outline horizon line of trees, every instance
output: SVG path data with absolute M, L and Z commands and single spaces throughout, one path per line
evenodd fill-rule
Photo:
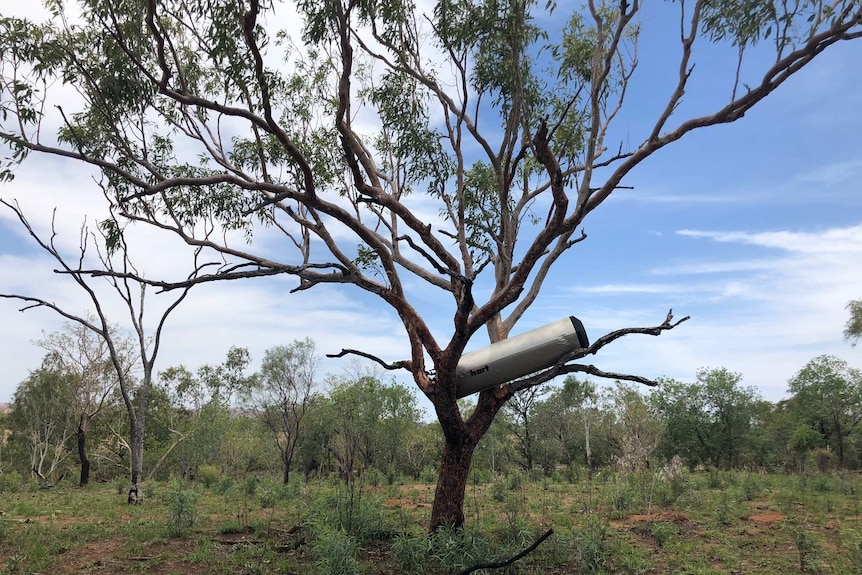
M 836 357 L 825 355 L 810 360 L 788 383 L 789 397 L 774 403 L 763 399 L 755 387 L 742 385 L 742 375 L 723 368 L 701 369 L 692 383 L 663 379 L 658 387 L 647 390 L 619 381 L 607 387 L 569 375 L 562 383 L 533 387 L 516 395 L 480 443 L 472 475 L 477 481 L 518 469 L 537 475 L 596 470 L 608 466 L 624 471 L 645 469 L 677 457 L 690 468 L 750 468 L 784 471 L 862 467 L 862 373 Z M 232 347 L 221 364 L 203 366 L 193 372 L 181 365 L 163 370 L 150 390 L 149 423 L 144 443 L 144 479 L 195 478 L 203 467 L 235 478 L 249 473 L 279 475 L 285 484 L 297 472 L 307 480 L 314 475 L 334 475 L 352 485 L 371 472 L 379 479 L 434 482 L 444 439 L 438 424 L 427 421 L 411 388 L 383 378 L 381 370 L 358 364 L 346 375 L 321 374 L 313 340 L 305 339 L 267 349 L 258 370 L 250 374 L 251 356 L 245 348 Z M 36 343 L 47 350 L 42 365 L 17 387 L 9 412 L 0 416 L 0 474 L 30 475 L 50 485 L 79 471 L 79 484 L 89 483 L 91 468 L 96 481 L 112 481 L 129 473 L 131 449 L 124 433 L 129 420 L 103 346 L 85 331 L 70 325 Z M 465 416 L 475 407 L 468 397 L 459 404 Z

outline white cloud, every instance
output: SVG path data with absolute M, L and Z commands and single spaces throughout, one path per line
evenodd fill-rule
M 680 235 L 696 238 L 704 238 L 726 243 L 736 243 L 777 249 L 789 252 L 824 255 L 829 254 L 844 254 L 849 253 L 862 254 L 862 224 L 851 227 L 829 229 L 821 232 L 794 232 L 790 231 L 762 232 L 753 233 L 736 231 L 724 232 L 689 230 L 681 230 L 676 233 Z

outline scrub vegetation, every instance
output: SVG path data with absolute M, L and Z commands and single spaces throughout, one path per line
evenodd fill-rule
M 654 471 L 589 473 L 528 476 L 516 471 L 496 476 L 489 482 L 470 482 L 467 500 L 469 523 L 462 530 L 427 532 L 427 517 L 434 491 L 432 484 L 404 482 L 363 486 L 354 492 L 337 480 L 292 478 L 286 486 L 275 476 L 248 483 L 225 478 L 207 487 L 203 481 L 147 483 L 146 505 L 127 506 L 112 484 L 96 483 L 83 488 L 68 485 L 45 491 L 36 482 L 4 480 L 0 524 L 0 573 L 197 573 L 456 574 L 477 563 L 504 560 L 530 545 L 539 535 L 552 528 L 554 533 L 529 555 L 501 571 L 507 573 L 722 573 L 859 573 L 862 555 L 862 479 L 856 473 L 765 474 L 742 471 L 670 472 L 665 467 Z

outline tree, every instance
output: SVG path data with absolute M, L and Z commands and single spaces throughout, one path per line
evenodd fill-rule
M 667 101 L 633 146 L 613 141 L 613 122 L 625 104 L 637 65 L 640 1 L 592 3 L 559 19 L 561 30 L 541 30 L 531 16 L 542 7 L 536 0 L 439 0 L 424 14 L 410 1 L 295 1 L 302 22 L 302 49 L 286 34 L 277 37 L 284 53 L 276 59 L 265 19 L 285 5 L 241 0 L 217 6 L 196 0 L 83 0 L 80 22 L 63 17 L 44 25 L 13 18 L 0 19 L 3 100 L 0 136 L 10 151 L 0 177 L 11 178 L 14 166 L 31 154 L 52 154 L 87 163 L 102 172 L 110 198 L 124 218 L 176 234 L 190 245 L 221 251 L 228 264 L 183 281 L 149 280 L 153 286 L 182 289 L 197 283 L 286 273 L 298 279 L 297 291 L 325 284 L 349 284 L 381 299 L 399 315 L 411 357 L 385 366 L 408 371 L 432 404 L 445 438 L 430 527 L 462 524 L 465 489 L 473 452 L 503 404 L 517 392 L 574 371 L 649 383 L 645 377 L 609 373 L 578 360 L 631 333 L 658 335 L 678 325 L 670 315 L 656 327 L 617 329 L 533 376 L 482 392 L 467 420 L 458 411 L 456 366 L 468 342 L 482 330 L 492 342 L 506 339 L 536 300 L 552 267 L 586 235 L 578 232 L 587 216 L 623 185 L 624 177 L 656 152 L 702 128 L 736 121 L 833 44 L 862 36 L 859 0 L 771 2 L 764 1 L 675 3 L 681 48 L 669 59 L 679 78 Z M 700 117 L 680 118 L 682 97 L 696 82 L 694 46 L 706 42 L 734 45 L 739 55 L 736 77 L 727 88 L 728 99 Z M 450 332 L 441 337 L 431 329 L 413 280 L 441 291 L 432 309 L 451 313 Z M 228 231 L 242 230 L 242 242 L 253 236 L 258 223 L 282 232 L 291 254 L 272 245 L 245 247 Z M 82 96 L 75 112 L 52 106 L 53 85 L 70 84 Z M 57 143 L 38 135 L 52 112 L 59 127 Z M 436 204 L 428 211 L 416 211 L 410 201 L 417 194 Z M 56 0 L 48 4 L 59 15 L 64 7 Z
M 266 350 L 260 369 L 251 393 L 251 405 L 261 416 L 264 423 L 271 433 L 281 456 L 284 484 L 289 482 L 290 470 L 302 430 L 303 422 L 310 406 L 319 364 L 319 358 L 316 354 L 314 341 L 307 339 L 297 340 L 286 346 L 277 346 Z
M 733 468 L 740 466 L 740 458 L 747 445 L 748 436 L 754 416 L 756 404 L 760 397 L 754 388 L 739 386 L 742 379 L 741 374 L 729 371 L 725 367 L 715 369 L 702 369 L 697 371 L 697 384 L 712 427 L 710 434 L 712 438 L 712 459 L 718 464 Z
M 862 299 L 848 301 L 847 308 L 850 315 L 845 326 L 844 335 L 845 340 L 851 342 L 851 345 L 855 345 L 862 336 Z
M 613 438 L 617 451 L 614 463 L 618 469 L 633 471 L 649 468 L 650 459 L 660 443 L 664 428 L 663 423 L 650 407 L 644 397 L 632 387 L 618 382 L 614 389 L 610 390 L 609 397 L 613 409 L 614 421 L 612 428 Z
M 342 478 L 352 486 L 358 476 L 367 468 L 374 467 L 384 472 L 391 472 L 399 454 L 404 448 L 408 432 L 418 423 L 419 415 L 415 398 L 408 389 L 394 382 L 386 385 L 373 375 L 363 375 L 357 379 L 336 381 L 329 394 L 326 410 L 329 420 L 329 436 L 327 440 L 327 448 L 337 462 Z
M 249 350 L 234 346 L 229 349 L 223 362 L 216 365 L 204 364 L 193 375 L 184 365 L 168 368 L 159 374 L 160 385 L 159 390 L 167 400 L 159 416 L 164 452 L 149 472 L 153 475 L 168 457 L 172 457 L 179 462 L 178 467 L 182 476 L 193 475 L 201 464 L 212 464 L 221 458 L 224 441 L 230 430 L 230 409 L 234 395 L 247 394 L 255 377 L 244 375 L 250 361 Z
M 504 413 L 511 422 L 510 428 L 517 441 L 520 460 L 518 462 L 525 470 L 532 471 L 534 462 L 535 436 L 533 422 L 536 406 L 547 392 L 546 388 L 542 386 L 536 386 L 526 389 L 514 395 L 504 407 Z
M 679 454 L 691 467 L 701 464 L 714 466 L 733 467 L 740 465 L 741 456 L 748 446 L 749 434 L 759 401 L 759 396 L 754 388 L 740 386 L 741 375 L 722 368 L 698 370 L 696 382 L 690 384 L 669 380 L 662 381 L 660 386 L 651 393 L 649 402 L 664 420 L 666 428 L 663 444 L 663 455 L 668 458 Z
M 87 440 L 92 421 L 105 409 L 111 408 L 119 399 L 117 392 L 117 379 L 106 340 L 87 328 L 85 324 L 67 323 L 62 331 L 49 334 L 37 343 L 51 355 L 58 369 L 71 375 L 71 385 L 66 389 L 56 391 L 68 403 L 75 419 L 75 433 L 80 466 L 80 485 L 89 484 L 90 460 L 87 447 Z M 130 377 L 135 367 L 136 360 L 133 340 L 118 333 L 116 328 L 109 328 L 122 369 Z M 84 320 L 91 324 L 98 320 L 88 315 Z
M 798 420 L 809 424 L 825 438 L 827 445 L 836 450 L 840 464 L 844 466 L 847 456 L 847 439 L 859 425 L 862 420 L 862 372 L 852 368 L 844 361 L 832 356 L 824 355 L 811 360 L 790 380 L 788 385 L 797 414 Z
M 50 240 L 44 240 L 33 228 L 18 205 L 0 199 L 0 203 L 11 210 L 36 244 L 60 266 L 55 272 L 70 280 L 85 293 L 93 307 L 94 312 L 77 315 L 46 299 L 22 294 L 0 294 L 0 298 L 19 300 L 26 304 L 20 311 L 41 308 L 46 308 L 92 332 L 105 343 L 129 421 L 130 479 L 129 504 L 142 501 L 142 490 L 144 443 L 149 396 L 163 328 L 169 316 L 187 296 L 191 285 L 181 288 L 178 295 L 173 296 L 163 308 L 152 337 L 145 328 L 146 283 L 131 261 L 123 230 L 113 213 L 100 224 L 101 240 L 84 225 L 81 229 L 77 264 L 70 264 L 60 251 L 55 241 L 57 234 L 53 226 Z M 95 279 L 106 279 L 111 293 L 118 297 L 126 312 L 133 334 L 134 349 L 141 373 L 139 382 L 129 370 L 127 350 L 123 348 L 127 340 L 119 338 L 116 328 L 109 322 L 103 303 L 105 296 L 94 287 Z M 95 245 L 98 268 L 85 271 L 80 268 L 88 259 L 87 249 Z M 195 265 L 195 271 L 188 277 L 194 277 L 201 270 Z
M 64 400 L 62 391 L 74 384 L 72 375 L 54 368 L 50 355 L 41 368 L 32 372 L 29 377 L 18 386 L 13 397 L 10 419 L 13 433 L 25 438 L 29 447 L 29 469 L 32 474 L 46 481 L 56 482 L 60 466 L 71 452 L 69 444 L 71 421 L 74 416 L 68 403 Z

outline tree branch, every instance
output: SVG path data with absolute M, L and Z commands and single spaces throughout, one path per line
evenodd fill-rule
M 388 363 L 378 357 L 366 352 L 352 349 L 342 349 L 342 351 L 336 354 L 326 354 L 326 357 L 331 358 L 338 358 L 350 355 L 357 355 L 373 361 L 377 363 L 387 370 L 396 370 L 400 369 L 411 370 L 413 361 L 409 360 L 402 360 L 392 363 Z
M 506 567 L 523 558 L 532 552 L 548 538 L 554 533 L 553 529 L 549 529 L 535 541 L 532 545 L 508 559 L 503 561 L 498 562 L 480 563 L 472 566 L 460 572 L 459 575 L 467 575 L 481 569 L 498 569 Z

